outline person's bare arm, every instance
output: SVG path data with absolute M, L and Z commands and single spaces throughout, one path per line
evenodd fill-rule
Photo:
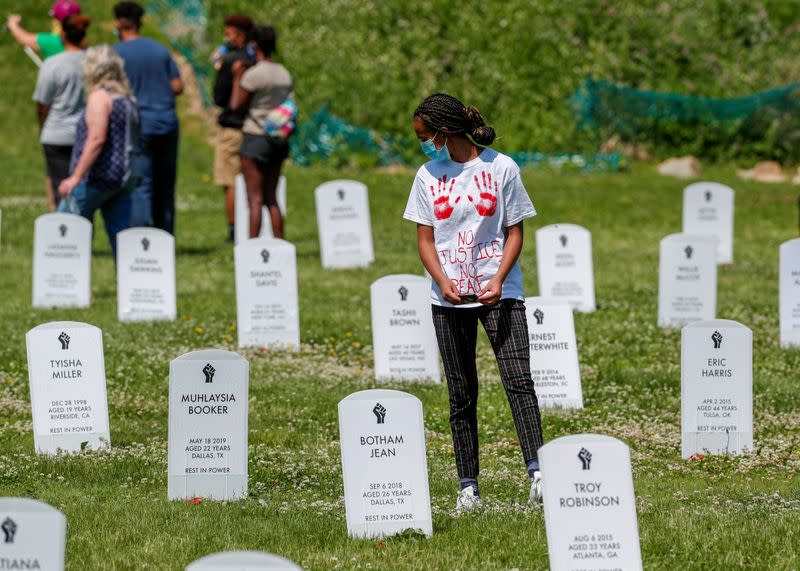
M 231 97 L 229 106 L 232 111 L 240 111 L 246 108 L 250 101 L 251 94 L 241 86 L 241 79 L 245 69 L 244 61 L 238 60 L 232 64 L 233 85 Z
M 109 121 L 112 108 L 112 99 L 105 91 L 98 89 L 87 98 L 86 119 L 88 132 L 85 144 L 74 170 L 67 179 L 62 182 L 58 190 L 62 197 L 67 197 L 86 175 L 99 156 L 107 138 Z
M 184 90 L 184 85 L 182 80 L 179 76 L 178 78 L 171 79 L 170 84 L 171 89 L 176 96 L 182 94 Z
M 37 117 L 39 122 L 40 130 L 43 127 L 51 106 L 36 102 L 36 106 L 37 112 Z
M 38 44 L 37 35 L 24 29 L 21 25 L 21 16 L 16 14 L 8 15 L 7 22 L 8 29 L 17 42 L 24 47 L 29 47 L 38 51 L 40 49 Z
M 433 279 L 439 286 L 445 300 L 454 304 L 459 304 L 463 303 L 458 291 L 455 286 L 443 271 L 440 264 L 438 255 L 436 251 L 433 227 L 422 224 L 417 224 L 418 248 L 421 261 Z
M 502 294 L 502 288 L 504 281 L 518 259 L 522 249 L 523 243 L 523 222 L 505 228 L 506 238 L 503 250 L 503 256 L 500 265 L 496 274 L 482 287 L 482 291 L 477 300 L 486 305 L 492 305 L 498 302 Z

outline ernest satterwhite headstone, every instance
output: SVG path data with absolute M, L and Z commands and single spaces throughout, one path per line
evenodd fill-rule
M 350 180 L 335 180 L 321 185 L 315 189 L 316 211 L 323 268 L 345 268 L 366 266 L 374 261 L 374 256 L 367 186 L 359 182 Z
M 716 315 L 717 274 L 716 253 L 716 237 L 703 235 L 671 234 L 660 241 L 659 290 L 658 323 L 660 327 L 679 327 L 694 321 L 715 319 Z
M 122 321 L 175 320 L 177 315 L 176 304 L 175 244 L 174 237 L 166 231 L 155 228 L 136 227 L 124 230 L 117 235 L 117 270 L 118 318 Z
M 354 537 L 368 537 L 387 536 L 409 529 L 418 529 L 427 535 L 432 535 L 432 525 L 422 408 L 421 401 L 412 395 L 395 390 L 366 390 L 352 394 L 339 402 L 338 408 L 347 526 L 349 534 Z
M 571 224 L 555 224 L 540 228 L 536 233 L 537 262 L 540 296 L 567 301 L 575 310 L 582 312 L 595 312 L 595 294 L 591 234 L 588 230 L 580 226 Z
M 6 497 L 0 499 L 0 569 L 9 570 L 26 570 L 31 569 L 53 571 L 62 571 L 65 567 L 66 532 L 67 526 L 66 518 L 63 513 L 48 504 L 28 498 Z
M 571 408 L 583 408 L 582 390 L 576 339 L 572 309 L 566 302 L 540 297 L 529 297 L 525 301 L 529 339 L 531 363 L 531 372 L 540 406 L 544 408 L 554 407 Z
M 236 353 L 220 350 L 203 350 L 185 354 L 170 362 L 168 458 L 168 496 L 170 500 L 198 497 L 220 500 L 242 499 L 247 493 L 248 471 L 247 467 L 249 362 Z
M 800 237 L 784 242 L 780 247 L 780 273 L 779 298 L 780 320 L 780 342 L 782 347 L 800 347 Z
M 92 225 L 86 218 L 72 214 L 50 213 L 39 216 L 35 221 L 34 238 L 33 283 L 33 307 L 88 307 L 90 303 L 90 282 Z
M 295 246 L 286 241 L 272 238 L 260 238 L 246 241 L 236 246 L 234 252 L 235 260 L 238 346 L 280 347 L 298 349 L 300 344 L 298 290 Z
M 538 451 L 542 469 L 543 499 L 550 567 L 553 571 L 572 570 L 592 571 L 609 570 L 642 570 L 642 563 L 629 448 L 624 443 L 612 437 L 593 434 L 582 434 L 558 438 L 547 443 Z
M 249 229 L 250 225 L 249 216 L 249 204 L 247 198 L 247 191 L 244 177 L 240 174 L 235 178 L 234 195 L 234 243 L 239 244 L 249 239 Z M 280 211 L 284 217 L 286 216 L 287 194 L 287 184 L 285 176 L 280 176 L 276 190 L 276 197 Z M 259 237 L 273 237 L 272 225 L 268 207 L 265 204 L 262 208 L 262 223 Z
M 681 339 L 681 385 L 682 457 L 687 458 L 697 453 L 726 453 L 737 454 L 753 448 L 752 398 L 752 331 L 738 322 L 727 320 L 710 320 L 690 324 L 683 328 Z
M 54 454 L 59 451 L 76 452 L 87 448 L 96 449 L 110 446 L 110 438 L 102 334 L 99 328 L 85 323 L 73 322 L 51 322 L 35 327 L 26 333 L 27 357 L 33 421 L 34 442 L 37 453 Z
M 734 208 L 734 191 L 729 186 L 712 182 L 700 182 L 689 185 L 684 189 L 683 206 L 683 232 L 692 235 L 711 235 L 717 237 L 717 264 L 731 264 L 733 260 L 733 230 Z
M 400 274 L 386 276 L 374 282 L 371 287 L 372 329 L 376 379 L 394 378 L 403 379 L 431 379 L 439 383 L 440 377 L 438 346 L 432 320 L 430 296 L 431 287 L 429 279 L 413 275 Z
M 263 570 L 278 571 L 300 571 L 302 569 L 287 559 L 276 555 L 255 551 L 230 551 L 208 555 L 189 564 L 184 571 L 259 571 Z

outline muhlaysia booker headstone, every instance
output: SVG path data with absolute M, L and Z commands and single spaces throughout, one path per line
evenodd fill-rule
M 673 234 L 661 240 L 660 249 L 658 321 L 660 327 L 678 327 L 694 321 L 714 319 L 716 314 L 717 275 L 716 252 L 716 238 L 712 236 L 693 236 L 685 234 Z
M 592 312 L 596 309 L 591 234 L 586 228 L 572 224 L 555 224 L 540 228 L 536 233 L 537 264 L 540 296 L 557 299 L 568 302 L 575 310 L 582 312 Z
M 299 567 L 289 560 L 276 555 L 255 551 L 230 551 L 208 555 L 191 563 L 186 567 L 186 571 L 259 571 L 264 570 L 279 571 L 302 571 Z
M 86 219 L 78 215 L 59 213 L 50 213 L 39 216 L 36 220 L 34 227 L 33 278 L 33 307 L 89 307 L 90 303 L 92 224 Z
M 323 268 L 347 268 L 368 266 L 374 261 L 374 257 L 367 187 L 362 183 L 350 180 L 336 180 L 319 185 L 315 191 L 317 221 L 322 261 Z
M 0 570 L 25 570 L 62 571 L 65 567 L 66 527 L 67 523 L 64 514 L 48 504 L 28 498 L 6 497 L 0 499 Z
M 699 182 L 689 185 L 684 189 L 683 206 L 683 232 L 692 235 L 711 235 L 717 237 L 717 264 L 732 264 L 733 258 L 734 191 L 729 186 L 713 182 Z
M 117 235 L 117 269 L 118 317 L 120 321 L 175 320 L 176 316 L 175 240 L 171 234 L 161 229 L 137 227 L 124 230 Z

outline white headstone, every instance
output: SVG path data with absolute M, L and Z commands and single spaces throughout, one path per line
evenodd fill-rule
M 582 390 L 573 315 L 571 307 L 565 302 L 541 297 L 530 297 L 525 300 L 531 359 L 531 372 L 540 406 L 544 408 L 558 407 L 565 408 L 583 408 Z
M 683 206 L 683 232 L 692 235 L 711 235 L 717 237 L 717 264 L 731 264 L 733 260 L 734 191 L 729 186 L 712 182 L 699 182 L 689 185 L 684 189 Z
M 540 296 L 567 301 L 575 310 L 582 312 L 592 312 L 596 310 L 592 252 L 591 233 L 583 227 L 572 224 L 555 224 L 540 228 L 536 233 L 537 262 Z
M 727 320 L 713 320 L 693 323 L 683 328 L 681 338 L 682 457 L 687 458 L 697 453 L 722 453 L 739 454 L 751 449 L 753 445 L 752 401 L 752 331 L 738 322 Z
M 256 551 L 230 551 L 208 555 L 191 563 L 186 567 L 186 571 L 259 571 L 263 570 L 282 571 L 302 571 L 299 567 L 289 560 L 279 556 Z
M 168 457 L 168 496 L 170 500 L 199 497 L 220 500 L 242 499 L 247 493 L 248 467 L 248 406 L 249 362 L 236 353 L 213 349 L 187 353 L 170 362 Z
M 98 449 L 110 446 L 110 437 L 102 334 L 99 328 L 85 323 L 73 322 L 51 322 L 35 327 L 26 333 L 27 357 L 33 421 L 34 442 L 37 453 L 54 454 L 60 450 L 66 452 L 76 452 L 86 448 Z
M 59 213 L 48 213 L 40 216 L 35 220 L 33 274 L 33 307 L 88 307 L 90 303 L 90 283 L 92 224 L 86 219 L 78 215 Z
M 393 378 L 410 380 L 429 379 L 440 382 L 440 375 L 438 345 L 432 319 L 430 298 L 431 286 L 430 280 L 423 277 L 406 274 L 384 276 L 371 285 L 372 328 L 376 378 L 381 379 Z
M 659 290 L 658 323 L 660 327 L 680 327 L 694 321 L 715 319 L 716 313 L 717 276 L 716 251 L 716 237 L 705 235 L 671 234 L 660 241 Z
M 346 268 L 367 266 L 374 261 L 374 257 L 368 197 L 367 186 L 359 182 L 350 180 L 335 180 L 321 185 L 315 189 L 316 209 L 322 264 L 324 268 Z
M 240 348 L 249 346 L 299 348 L 300 341 L 298 289 L 295 246 L 286 241 L 272 238 L 260 238 L 246 241 L 236 246 L 234 252 L 236 272 L 237 320 L 238 344 Z
M 249 207 L 247 196 L 246 184 L 243 175 L 239 174 L 235 179 L 234 194 L 234 243 L 239 244 L 249 239 Z M 280 175 L 276 191 L 276 196 L 279 208 L 283 216 L 286 217 L 287 191 L 287 185 L 286 178 Z M 262 223 L 259 237 L 273 237 L 272 225 L 268 207 L 265 204 L 262 208 Z
M 553 571 L 641 570 L 642 563 L 629 448 L 624 443 L 612 437 L 594 434 L 564 436 L 548 442 L 538 451 L 542 469 L 543 498 L 550 567 Z
M 338 408 L 347 526 L 349 535 L 355 537 L 389 536 L 407 529 L 419 529 L 429 537 L 432 533 L 432 523 L 423 419 L 422 404 L 415 396 L 395 390 L 366 390 L 352 394 L 339 402 Z
M 62 571 L 65 567 L 66 532 L 67 526 L 66 518 L 63 513 L 48 504 L 28 498 L 6 497 L 0 499 L 0 569 L 32 569 L 52 571 Z
M 175 242 L 171 234 L 163 230 L 155 228 L 136 227 L 124 230 L 117 235 L 117 286 L 118 318 L 122 321 L 174 320 L 177 316 L 176 303 Z
M 780 342 L 782 347 L 800 347 L 800 237 L 784 242 L 780 247 L 780 284 L 779 288 L 780 326 Z

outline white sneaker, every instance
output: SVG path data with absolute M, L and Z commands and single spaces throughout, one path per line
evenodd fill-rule
M 540 471 L 535 471 L 534 476 L 531 482 L 530 492 L 529 496 L 529 500 L 532 505 L 537 506 L 542 503 L 542 480 Z
M 457 497 L 457 504 L 455 510 L 455 515 L 459 516 L 463 514 L 478 510 L 482 507 L 482 499 L 474 493 L 474 489 L 472 486 L 468 486 L 460 491 Z

